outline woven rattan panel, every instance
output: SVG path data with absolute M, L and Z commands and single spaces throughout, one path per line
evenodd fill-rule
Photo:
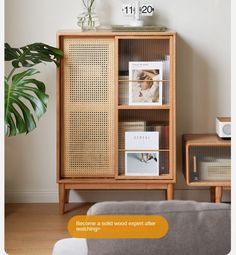
M 63 95 L 64 99 L 63 110 L 64 114 L 63 159 L 62 177 L 86 177 L 97 176 L 101 177 L 110 176 L 114 176 L 114 39 L 99 39 L 89 38 L 85 39 L 75 38 L 64 38 L 64 82 Z

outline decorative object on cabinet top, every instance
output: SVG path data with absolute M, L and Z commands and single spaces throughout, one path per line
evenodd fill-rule
M 111 27 L 112 31 L 117 32 L 122 31 L 120 32 L 125 32 L 136 31 L 136 32 L 140 31 L 151 32 L 151 31 L 156 32 L 163 32 L 167 31 L 167 27 L 163 26 L 157 26 L 153 25 L 149 26 L 139 26 L 133 27 L 135 26 L 119 25 L 112 25 Z
M 95 2 L 95 0 L 82 0 L 82 1 L 84 8 L 84 12 L 78 16 L 78 20 L 77 24 L 82 30 L 83 31 L 95 31 L 96 29 L 100 24 L 99 17 L 96 15 L 94 6 Z

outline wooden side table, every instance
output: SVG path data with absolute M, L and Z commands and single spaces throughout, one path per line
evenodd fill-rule
M 216 134 L 184 134 L 183 137 L 183 158 L 184 166 L 183 170 L 187 185 L 192 186 L 198 187 L 202 187 L 206 186 L 211 188 L 211 201 L 213 202 L 220 203 L 221 202 L 223 190 L 231 188 L 231 181 L 230 177 L 231 173 L 231 140 L 227 140 L 219 138 Z

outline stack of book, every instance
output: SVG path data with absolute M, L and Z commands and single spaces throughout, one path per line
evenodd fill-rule
M 163 64 L 163 80 L 168 80 L 170 79 L 169 74 L 170 58 L 170 56 L 169 55 L 165 55 L 164 58 L 164 60 L 162 60 Z M 165 82 L 163 88 L 163 96 L 162 100 L 163 104 L 169 104 L 169 82 Z
M 159 135 L 160 149 L 169 149 L 169 125 L 166 124 L 168 123 L 164 123 L 148 122 L 145 130 L 148 131 L 155 131 L 159 132 Z
M 119 146 L 119 151 L 120 149 L 119 156 L 119 171 L 122 172 L 125 168 L 125 132 L 130 132 L 145 131 L 145 122 L 141 121 L 137 121 L 135 122 L 119 122 L 118 134 Z
M 118 90 L 119 92 L 119 105 L 126 104 L 130 103 L 129 102 L 129 81 L 128 83 L 129 77 L 127 76 L 119 76 L 119 86 Z

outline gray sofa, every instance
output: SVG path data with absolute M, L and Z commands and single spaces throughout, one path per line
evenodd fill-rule
M 225 255 L 229 253 L 230 249 L 230 204 L 201 203 L 192 201 L 169 201 L 149 202 L 129 201 L 127 202 L 104 202 L 93 205 L 88 211 L 88 215 L 154 215 L 162 215 L 168 220 L 169 226 L 169 230 L 167 235 L 160 239 L 79 239 L 71 238 L 58 241 L 53 248 L 53 255 L 145 255 L 190 255 Z

